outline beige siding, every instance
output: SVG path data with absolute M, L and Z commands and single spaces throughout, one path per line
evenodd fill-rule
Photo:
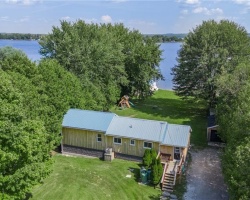
M 171 154 L 171 158 L 173 159 L 174 157 L 174 153 L 173 155 L 174 151 L 174 147 L 173 146 L 169 146 L 161 145 L 160 148 L 161 153 L 167 154 Z
M 62 132 L 63 138 L 63 144 L 65 144 L 73 146 L 89 148 L 94 149 L 103 150 L 105 149 L 105 145 L 104 134 L 100 132 L 89 131 L 87 130 L 82 130 L 67 128 L 63 128 Z M 101 142 L 97 142 L 97 135 L 100 134 L 101 134 L 102 138 L 102 141 Z
M 188 148 L 186 147 L 187 148 L 182 148 L 182 154 L 184 157 L 184 162 L 186 160 L 187 152 L 188 152 Z
M 114 136 L 106 136 L 106 141 L 107 147 L 112 147 L 113 149 L 113 151 L 124 154 L 138 156 L 142 157 L 144 154 L 145 148 L 143 148 L 144 142 L 143 140 L 135 140 L 135 145 L 130 145 L 130 139 L 128 138 L 122 138 L 122 143 L 120 144 L 115 144 L 113 141 Z M 152 141 L 153 145 L 153 149 L 155 149 L 158 153 L 159 147 L 159 143 L 153 142 Z

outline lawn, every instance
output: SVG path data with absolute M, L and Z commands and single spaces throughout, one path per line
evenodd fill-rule
M 139 185 L 137 181 L 139 173 L 139 165 L 135 162 L 129 162 L 124 160 L 116 159 L 111 162 L 105 162 L 96 158 L 72 157 L 68 157 L 60 155 L 56 155 L 53 159 L 55 160 L 53 167 L 53 173 L 45 180 L 43 185 L 40 185 L 34 188 L 32 195 L 33 195 L 32 200 L 90 200 L 95 199 L 102 200 L 110 199 L 115 200 L 121 199 L 126 200 L 139 199 L 143 200 L 150 199 L 155 199 L 159 197 L 160 191 L 159 189 L 154 189 L 153 187 L 144 185 Z M 126 175 L 131 175 L 131 178 L 127 178 Z M 132 173 L 129 169 L 134 169 Z
M 106 199 L 158 199 L 160 191 L 151 186 L 139 185 L 137 181 L 139 172 L 139 167 L 138 163 L 116 159 L 111 162 L 105 162 L 96 158 L 68 157 L 57 155 L 53 157 L 55 161 L 52 174 L 45 180 L 43 185 L 36 186 L 32 192 L 32 200 L 64 200 L 99 199 L 97 200 Z M 178 97 L 171 91 L 158 90 L 151 98 L 143 101 L 135 100 L 131 100 L 135 105 L 135 107 L 121 110 L 115 106 L 111 111 L 121 116 L 127 116 L 147 119 L 167 121 L 169 123 L 190 125 L 192 129 L 191 140 L 191 144 L 200 147 L 206 146 L 206 115 L 204 104 L 191 101 L 184 101 Z M 129 174 L 133 175 L 130 179 L 125 177 Z M 135 174 L 129 171 L 130 168 L 134 169 Z M 183 191 L 184 185 L 179 188 Z
M 206 146 L 206 127 L 207 123 L 206 116 L 206 111 L 204 105 L 200 101 L 199 103 L 189 100 L 190 101 L 185 101 L 175 95 L 173 91 L 159 90 L 152 97 L 147 99 L 143 101 L 137 100 L 130 100 L 135 106 L 131 108 L 122 110 L 115 106 L 111 111 L 116 113 L 118 115 L 123 116 L 127 116 L 146 119 L 165 121 L 169 123 L 177 124 L 190 125 L 192 129 L 191 140 L 191 144 L 202 147 Z

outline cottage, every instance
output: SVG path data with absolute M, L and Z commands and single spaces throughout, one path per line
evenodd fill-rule
M 179 160 L 182 156 L 186 157 L 188 146 L 189 148 L 191 126 L 169 124 L 166 122 L 161 121 L 149 120 L 117 116 L 115 113 L 91 111 L 87 110 L 70 109 L 64 117 L 62 127 L 62 134 L 63 138 L 62 142 L 62 146 L 80 147 L 97 150 L 104 150 L 107 148 L 112 148 L 117 153 L 125 154 L 135 156 L 142 157 L 146 148 L 153 148 L 158 152 L 169 155 L 170 158 Z
M 101 152 L 108 148 L 112 148 L 116 155 L 123 155 L 141 158 L 144 154 L 145 149 L 155 149 L 158 153 L 158 157 L 160 157 L 165 169 L 165 173 L 174 171 L 177 173 L 180 169 L 182 164 L 185 160 L 190 142 L 191 127 L 186 125 L 181 125 L 171 124 L 161 121 L 141 119 L 119 116 L 113 113 L 74 109 L 70 109 L 64 116 L 62 127 L 62 153 L 72 151 L 76 153 L 83 153 L 96 152 L 98 156 L 102 156 Z M 173 164 L 173 169 L 169 166 Z

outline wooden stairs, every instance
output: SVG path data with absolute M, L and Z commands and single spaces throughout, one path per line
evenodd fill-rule
M 176 176 L 176 164 L 178 164 L 174 161 L 170 161 L 169 163 L 165 165 L 164 170 L 163 176 L 162 179 L 162 191 L 164 191 L 173 192 L 173 188 L 175 184 Z

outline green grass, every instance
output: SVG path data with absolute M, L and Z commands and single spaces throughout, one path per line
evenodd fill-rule
M 93 199 L 102 200 L 110 199 L 114 200 L 119 199 L 127 200 L 136 199 L 154 199 L 160 194 L 160 190 L 146 185 L 139 185 L 137 181 L 139 174 L 139 165 L 135 162 L 129 162 L 124 160 L 116 159 L 111 162 L 106 162 L 102 161 L 97 158 L 69 157 L 57 155 L 52 158 L 56 161 L 53 166 L 53 173 L 45 180 L 43 185 L 36 186 L 32 193 L 32 200 L 80 200 Z M 126 178 L 127 174 L 132 174 L 131 178 Z M 129 170 L 130 168 L 135 170 L 132 172 Z
M 128 116 L 138 118 L 148 119 L 155 120 L 160 120 L 165 121 L 169 123 L 176 124 L 190 125 L 192 129 L 191 140 L 191 144 L 194 144 L 196 146 L 202 147 L 206 146 L 206 112 L 204 104 L 201 102 L 198 103 L 194 101 L 188 100 L 190 101 L 185 101 L 175 95 L 173 91 L 159 90 L 152 97 L 147 99 L 143 101 L 137 100 L 130 100 L 136 106 L 122 110 L 115 106 L 111 111 L 121 116 Z
M 52 173 L 44 182 L 44 184 L 36 186 L 32 193 L 33 197 L 32 200 L 67 200 L 96 199 L 100 200 L 105 199 L 132 199 L 159 199 L 160 189 L 155 189 L 151 186 L 139 185 L 138 182 L 139 167 L 138 163 L 116 159 L 111 162 L 105 162 L 97 159 L 78 157 L 79 158 L 56 155 L 54 158 L 55 162 Z M 190 101 L 184 101 L 178 97 L 171 91 L 158 90 L 151 98 L 143 101 L 135 100 L 131 100 L 136 106 L 129 109 L 120 110 L 116 107 L 111 110 L 121 116 L 127 116 L 139 118 L 166 121 L 170 123 L 188 125 L 192 126 L 191 143 L 198 147 L 202 147 L 206 146 L 206 116 L 204 104 Z M 180 183 L 176 185 L 176 193 L 180 198 L 185 191 L 185 176 Z M 131 174 L 133 178 L 126 178 L 126 174 Z M 128 169 L 133 168 L 135 173 L 131 173 Z

